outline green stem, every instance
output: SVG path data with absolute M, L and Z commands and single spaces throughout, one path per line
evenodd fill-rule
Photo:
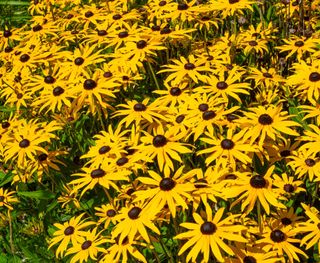
M 262 234 L 263 228 L 262 224 L 262 220 L 261 215 L 262 217 L 261 210 L 261 204 L 259 200 L 257 200 L 257 212 L 258 220 L 259 230 L 260 234 Z
M 147 61 L 148 66 L 151 72 L 153 79 L 158 90 L 160 90 L 160 87 L 158 82 L 154 71 L 149 61 Z

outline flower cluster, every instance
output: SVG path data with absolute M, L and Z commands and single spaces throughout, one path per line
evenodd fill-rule
M 163 260 L 173 262 L 303 262 L 320 254 L 319 180 L 320 176 L 320 56 L 319 40 L 320 1 L 292 1 L 218 0 L 179 2 L 168 0 L 128 1 L 124 0 L 105 1 L 33 0 L 28 9 L 33 18 L 21 28 L 6 27 L 0 34 L 0 102 L 3 109 L 0 131 L 0 159 L 8 178 L 0 189 L 0 206 L 12 210 L 12 203 L 18 201 L 7 188 L 15 188 L 18 194 L 30 184 L 51 189 L 60 205 L 61 222 L 51 222 L 54 228 L 48 247 L 55 250 L 56 257 L 69 259 L 73 262 L 85 262 L 90 259 L 102 262 L 159 262 Z

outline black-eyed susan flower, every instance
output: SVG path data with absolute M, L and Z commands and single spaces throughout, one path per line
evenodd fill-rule
M 247 9 L 253 11 L 252 4 L 256 1 L 242 0 L 211 0 L 209 3 L 213 10 L 218 10 L 222 13 L 222 17 L 225 18 L 228 16 L 232 16 L 236 13 L 239 14 L 243 14 L 243 11 Z
M 194 170 L 184 172 L 185 168 L 186 167 L 182 166 L 174 172 L 173 177 L 167 174 L 163 177 L 153 171 L 148 171 L 149 177 L 140 177 L 136 179 L 143 183 L 144 188 L 134 193 L 135 197 L 134 202 L 141 201 L 147 201 L 148 203 L 145 209 L 154 212 L 160 212 L 163 207 L 167 204 L 173 218 L 177 217 L 176 216 L 176 211 L 178 206 L 182 206 L 183 209 L 189 209 L 187 204 L 192 198 L 190 192 L 194 190 L 194 186 L 189 182 L 190 178 L 194 176 L 195 172 Z
M 78 191 L 82 188 L 81 196 L 87 191 L 92 189 L 98 184 L 102 186 L 107 189 L 111 187 L 115 189 L 119 189 L 116 183 L 118 181 L 129 181 L 128 175 L 132 172 L 126 169 L 117 172 L 117 176 L 114 176 L 114 174 L 118 168 L 110 165 L 106 162 L 105 162 L 98 166 L 94 165 L 90 165 L 89 167 L 82 167 L 82 172 L 73 174 L 72 176 L 76 176 L 80 178 L 72 180 L 69 184 L 74 186 L 74 191 Z
M 183 254 L 188 249 L 190 249 L 186 259 L 187 262 L 196 261 L 197 257 L 201 253 L 205 262 L 208 262 L 210 255 L 212 255 L 220 262 L 224 262 L 223 256 L 221 252 L 222 251 L 229 255 L 234 255 L 232 249 L 223 241 L 225 240 L 242 242 L 246 242 L 246 239 L 242 237 L 239 233 L 247 228 L 245 226 L 237 225 L 233 225 L 232 220 L 239 215 L 231 215 L 226 218 L 222 219 L 225 208 L 221 208 L 215 213 L 213 218 L 212 210 L 207 207 L 206 214 L 206 219 L 203 219 L 198 213 L 193 213 L 193 218 L 195 223 L 188 222 L 180 224 L 183 227 L 188 229 L 189 231 L 178 234 L 174 239 L 187 239 L 187 241 L 181 248 L 178 255 Z
M 262 146 L 267 136 L 274 140 L 276 139 L 276 136 L 280 136 L 282 133 L 294 136 L 300 135 L 294 130 L 290 127 L 301 126 L 298 123 L 290 120 L 290 116 L 284 111 L 282 111 L 282 105 L 275 106 L 271 105 L 268 107 L 259 106 L 255 108 L 249 108 L 249 112 L 244 112 L 244 118 L 239 119 L 239 123 L 244 127 L 248 127 L 250 129 L 246 132 L 246 136 L 251 137 L 251 144 L 257 139 L 260 147 Z
M 242 78 L 243 73 L 239 72 L 235 67 L 226 73 L 221 70 L 218 76 L 210 74 L 206 82 L 210 86 L 202 86 L 195 89 L 195 91 L 204 92 L 215 97 L 221 97 L 227 101 L 230 101 L 230 98 L 233 98 L 239 102 L 241 102 L 239 95 L 242 94 L 249 95 L 248 89 L 250 89 L 249 83 L 242 83 L 237 81 Z
M 275 251 L 279 256 L 287 256 L 290 263 L 293 263 L 295 260 L 300 262 L 299 254 L 305 258 L 309 258 L 308 257 L 305 252 L 298 248 L 291 243 L 300 243 L 300 240 L 298 238 L 294 238 L 296 235 L 296 231 L 289 226 L 280 228 L 274 227 L 276 228 L 266 226 L 263 234 L 263 238 L 257 241 L 258 246 L 260 245 L 263 250 L 267 252 L 271 251 Z
M 36 123 L 35 121 L 30 121 L 28 122 L 24 120 L 13 132 L 12 136 L 7 142 L 4 153 L 6 162 L 8 159 L 13 160 L 17 160 L 17 165 L 23 167 L 28 159 L 36 162 L 36 157 L 39 153 L 43 153 L 47 154 L 47 152 L 41 145 L 42 143 L 47 142 L 49 143 L 55 136 L 52 132 L 61 128 L 54 122 L 47 124 Z
M 122 207 L 118 214 L 113 218 L 118 222 L 115 226 L 112 231 L 112 237 L 115 238 L 119 236 L 119 243 L 122 243 L 127 237 L 130 242 L 134 241 L 137 234 L 140 234 L 143 239 L 150 244 L 150 238 L 148 233 L 149 229 L 159 235 L 160 234 L 159 230 L 155 225 L 153 221 L 155 216 L 156 212 L 145 209 L 145 205 L 142 203 L 134 203 L 136 204 L 131 204 L 127 207 Z
M 131 101 L 127 101 L 127 104 L 118 104 L 119 107 L 124 108 L 118 110 L 114 113 L 113 117 L 118 117 L 118 116 L 122 117 L 119 123 L 119 125 L 125 124 L 125 127 L 128 127 L 131 123 L 135 123 L 136 126 L 140 126 L 147 123 L 151 124 L 155 122 L 161 123 L 164 117 L 161 113 L 161 108 L 163 111 L 163 107 L 159 107 L 156 103 L 149 103 L 150 98 L 145 98 L 141 103 L 135 100 Z
M 133 257 L 134 258 L 144 263 L 147 263 L 147 261 L 143 254 L 137 249 L 137 245 L 144 247 L 148 246 L 144 243 L 136 241 L 130 241 L 127 236 L 124 238 L 122 242 L 120 242 L 119 237 L 119 236 L 112 239 L 108 239 L 107 241 L 112 245 L 107 249 L 107 253 L 105 255 L 101 260 L 101 262 L 105 263 L 114 262 L 128 262 L 129 258 Z M 149 245 L 148 247 L 152 249 L 154 247 Z
M 226 198 L 231 198 L 238 197 L 232 204 L 232 206 L 241 202 L 241 210 L 247 214 L 254 209 L 256 202 L 259 201 L 267 214 L 270 214 L 270 205 L 274 206 L 278 208 L 285 208 L 285 205 L 278 201 L 278 197 L 275 193 L 273 187 L 273 181 L 272 176 L 275 166 L 271 166 L 264 175 L 256 174 L 249 176 L 246 174 L 239 174 L 237 180 L 234 185 L 230 185 L 228 188 L 223 190 Z
M 87 221 L 87 219 L 83 219 L 84 213 L 80 215 L 73 217 L 68 221 L 61 224 L 55 222 L 54 226 L 59 229 L 54 232 L 53 237 L 50 242 L 49 248 L 57 244 L 60 244 L 56 250 L 56 257 L 62 257 L 65 253 L 68 247 L 70 242 L 75 246 L 80 245 L 85 241 L 85 236 L 89 233 L 85 230 L 88 226 L 95 225 L 95 222 L 91 221 Z
M 301 204 L 308 219 L 307 221 L 301 222 L 298 226 L 296 230 L 297 232 L 301 232 L 305 234 L 303 238 L 301 240 L 301 246 L 305 244 L 307 250 L 314 246 L 314 245 L 318 243 L 318 252 L 320 255 L 320 234 L 319 229 L 320 223 L 319 212 L 315 207 L 311 207 L 303 203 Z
M 256 85 L 259 86 L 263 86 L 269 88 L 274 87 L 272 86 L 277 86 L 283 82 L 284 82 L 284 80 L 277 72 L 275 68 L 272 68 L 266 69 L 262 67 L 260 70 L 256 68 L 251 68 L 250 71 L 250 75 L 246 78 L 248 79 L 252 79 L 254 80 Z
M 208 201 L 212 201 L 213 203 L 217 203 L 219 198 L 224 198 L 223 193 L 222 195 L 221 189 L 223 189 L 227 182 L 222 179 L 229 173 L 229 169 L 222 169 L 217 166 L 213 167 L 214 166 L 210 166 L 203 172 L 201 168 L 193 170 L 196 175 L 193 181 L 194 189 L 192 192 L 193 206 L 195 212 L 202 202 L 206 206 L 210 205 Z
M 147 157 L 152 159 L 157 158 L 157 162 L 160 169 L 160 171 L 165 171 L 165 175 L 169 170 L 174 170 L 174 165 L 172 159 L 182 163 L 182 160 L 179 154 L 184 154 L 192 152 L 187 146 L 190 146 L 187 144 L 178 141 L 185 135 L 183 134 L 176 134 L 173 126 L 170 130 L 164 130 L 163 126 L 159 126 L 158 129 L 153 132 L 154 135 L 144 132 L 144 136 L 141 137 L 142 144 L 133 147 L 139 151 L 139 156 L 144 159 Z
M 303 55 L 307 53 L 311 54 L 315 52 L 317 47 L 318 40 L 314 38 L 309 38 L 293 36 L 289 39 L 283 39 L 284 44 L 280 46 L 277 46 L 276 49 L 280 49 L 280 53 L 286 52 L 288 53 L 286 57 L 287 58 L 291 57 L 296 54 L 298 61 L 302 61 Z
M 320 180 L 320 164 L 319 159 L 320 158 L 316 157 L 316 153 L 308 154 L 306 150 L 300 149 L 299 150 L 294 152 L 294 155 L 290 157 L 291 161 L 287 164 L 294 170 L 295 176 L 296 174 L 299 179 L 301 178 L 308 177 L 310 181 L 316 180 Z
M 9 209 L 9 210 L 13 210 L 12 204 L 18 202 L 18 198 L 13 195 L 17 192 L 13 191 L 9 191 L 8 189 L 0 188 L 0 207 L 5 207 Z
M 273 185 L 279 189 L 274 189 L 274 191 L 279 193 L 279 195 L 284 197 L 285 198 L 289 197 L 289 198 L 298 193 L 307 191 L 302 187 L 302 186 L 304 182 L 299 180 L 294 180 L 296 179 L 292 176 L 288 176 L 286 173 L 282 173 L 284 174 L 281 174 L 281 178 L 279 175 L 275 174 L 273 176 L 274 182 L 273 180 Z
M 70 263 L 83 262 L 87 262 L 89 258 L 95 260 L 97 260 L 97 256 L 99 252 L 106 252 L 105 248 L 100 247 L 100 245 L 107 242 L 107 240 L 101 236 L 100 237 L 101 232 L 97 234 L 97 228 L 94 228 L 94 229 L 85 233 L 84 238 L 81 242 L 73 244 L 73 246 L 68 249 L 65 255 L 69 255 L 74 254 L 71 259 Z
M 222 136 L 218 136 L 211 131 L 205 132 L 205 136 L 199 139 L 204 142 L 210 146 L 210 147 L 204 149 L 197 152 L 198 155 L 210 153 L 206 160 L 206 165 L 210 164 L 214 161 L 217 166 L 221 166 L 225 168 L 230 165 L 231 168 L 235 170 L 236 168 L 237 160 L 245 164 L 250 163 L 251 159 L 247 153 L 258 151 L 252 144 L 251 146 L 244 136 L 247 132 L 246 128 L 236 134 L 235 130 L 234 130 L 228 129 L 226 137 Z
M 114 218 L 117 214 L 117 209 L 114 205 L 110 204 L 105 204 L 107 205 L 103 205 L 100 207 L 95 207 L 96 212 L 95 215 L 99 217 L 99 219 L 98 223 L 104 225 L 104 229 L 107 229 L 111 222 L 113 225 L 117 222 L 114 219 Z
M 160 73 L 169 72 L 169 76 L 165 79 L 165 82 L 170 82 L 171 80 L 173 85 L 177 85 L 182 81 L 186 79 L 190 79 L 194 82 L 197 83 L 200 81 L 207 81 L 207 76 L 203 74 L 206 72 L 211 72 L 212 70 L 208 67 L 205 64 L 205 60 L 203 59 L 197 59 L 192 55 L 190 55 L 187 59 L 183 57 L 180 57 L 180 60 L 174 59 L 171 61 L 175 64 L 173 65 L 166 65 L 164 66 L 168 69 L 159 70 L 158 74 Z
M 320 60 L 313 60 L 310 66 L 304 60 L 299 63 L 295 63 L 293 66 L 294 74 L 290 75 L 286 83 L 290 86 L 295 86 L 297 96 L 301 97 L 304 99 L 306 99 L 314 105 L 318 100 L 320 96 Z

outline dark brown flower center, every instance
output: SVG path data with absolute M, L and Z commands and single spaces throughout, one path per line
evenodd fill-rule
M 62 87 L 58 86 L 57 88 L 56 86 L 53 90 L 53 94 L 54 96 L 58 96 L 64 93 L 64 89 Z
M 92 241 L 88 240 L 86 241 L 81 245 L 81 249 L 84 250 L 88 249 L 92 244 Z
M 79 66 L 83 64 L 84 63 L 84 59 L 81 57 L 77 57 L 74 61 L 75 65 Z
M 207 181 L 207 180 L 202 178 L 200 179 L 199 179 L 196 181 L 194 183 L 195 188 L 203 188 L 207 187 L 208 182 Z
M 162 147 L 166 145 L 167 141 L 166 137 L 162 135 L 156 135 L 153 139 L 153 145 L 156 147 Z
M 250 46 L 256 46 L 259 44 L 255 41 L 253 40 L 248 42 Z
M 229 4 L 234 4 L 239 2 L 241 0 L 229 0 Z
M 136 45 L 138 49 L 142 49 L 146 47 L 147 46 L 147 42 L 145 40 L 141 40 L 137 42 Z
M 273 230 L 270 235 L 270 237 L 273 242 L 280 243 L 284 241 L 285 241 L 286 237 L 284 233 L 281 230 L 277 229 L 275 230 Z
M 264 72 L 263 75 L 265 78 L 273 78 L 272 74 L 268 73 L 269 72 Z
M 160 30 L 160 26 L 156 25 L 155 25 L 151 27 L 152 31 L 159 31 Z
M 100 178 L 104 176 L 105 176 L 106 172 L 105 174 L 105 171 L 99 168 L 94 170 L 93 170 L 90 175 L 92 176 L 90 177 L 94 179 L 96 178 Z
M 284 186 L 284 190 L 289 193 L 295 192 L 294 191 L 295 189 L 293 185 L 291 184 L 285 184 Z
M 204 112 L 208 110 L 209 109 L 209 105 L 205 103 L 201 103 L 200 105 L 199 103 L 198 109 L 202 112 Z
M 309 79 L 311 82 L 315 82 L 320 81 L 320 74 L 317 72 L 313 72 L 309 75 Z
M 226 117 L 229 122 L 231 122 L 239 118 L 235 115 L 231 114 L 227 114 Z
M 250 256 L 245 256 L 243 259 L 243 263 L 257 263 L 257 261 L 254 257 Z
M 3 35 L 5 38 L 10 38 L 8 37 L 12 36 L 12 32 L 9 30 L 4 30 Z
M 30 145 L 30 141 L 27 139 L 22 139 L 19 143 L 19 147 L 22 148 L 26 148 Z
M 290 154 L 290 150 L 284 150 L 280 152 L 280 156 L 282 157 L 286 157 L 290 156 L 291 152 Z
M 265 125 L 269 125 L 273 123 L 273 120 L 270 115 L 266 114 L 263 114 L 259 116 L 258 121 L 260 124 Z
M 250 256 L 245 256 L 243 259 L 243 263 L 257 263 L 257 261 L 254 257 Z
M 44 153 L 43 153 L 38 156 L 38 160 L 41 162 L 45 161 L 47 159 L 48 155 Z
M 226 82 L 222 81 L 218 82 L 216 85 L 217 89 L 222 90 L 224 90 L 228 88 L 228 84 Z
M 133 149 L 129 146 L 125 146 L 124 149 L 127 153 L 127 155 L 131 155 L 135 153 L 135 149 Z
M 315 160 L 311 159 L 312 158 L 307 158 L 305 161 L 305 163 L 307 166 L 312 167 L 316 164 Z
M 257 188 L 258 189 L 263 188 L 267 185 L 267 181 L 265 180 L 263 176 L 259 175 L 254 175 L 250 180 L 250 184 L 253 188 Z
M 111 149 L 111 147 L 107 146 L 102 146 L 101 148 L 100 146 L 99 153 L 100 154 L 104 154 L 110 151 Z
M 186 10 L 190 7 L 185 3 L 180 3 L 182 4 L 178 4 L 178 10 L 183 11 L 181 10 Z
M 216 113 L 215 112 L 210 110 L 211 111 L 207 111 L 203 112 L 202 116 L 203 120 L 208 120 L 213 119 L 216 115 Z
M 172 32 L 170 28 L 168 27 L 164 27 L 161 31 L 160 29 L 160 33 L 161 35 L 166 34 L 170 34 Z
M 173 96 L 179 96 L 182 92 L 180 88 L 176 87 L 170 89 L 170 94 Z
M 285 218 L 281 218 L 281 223 L 286 226 L 291 224 L 292 222 L 292 220 L 290 218 L 284 217 Z
M 202 234 L 207 235 L 211 235 L 215 233 L 217 229 L 217 228 L 214 223 L 210 222 L 205 222 L 201 225 L 200 229 L 202 233 Z
M 192 70 L 195 69 L 195 65 L 192 63 L 187 63 L 184 65 L 184 69 L 188 70 Z
M 118 166 L 122 166 L 128 162 L 130 160 L 126 157 L 122 157 L 118 159 L 116 163 Z
M 123 17 L 119 14 L 117 14 L 113 16 L 113 18 L 114 20 L 118 20 L 122 18 Z
M 178 123 L 181 123 L 185 118 L 185 116 L 184 115 L 180 115 L 178 116 L 177 116 L 175 120 L 177 124 Z
M 37 32 L 43 29 L 44 28 L 40 25 L 37 25 L 35 26 L 31 29 L 35 32 Z
M 55 78 L 49 75 L 44 78 L 44 82 L 47 84 L 53 84 L 55 82 Z
M 97 85 L 97 84 L 94 80 L 90 79 L 86 79 L 88 80 L 85 80 L 83 86 L 84 84 L 84 89 L 86 90 L 90 90 L 94 89 Z
M 9 53 L 13 51 L 13 48 L 8 46 L 7 46 L 4 51 L 6 52 L 4 53 Z
M 98 36 L 106 36 L 107 35 L 107 31 L 105 30 L 98 30 L 97 32 Z
M 221 142 L 221 147 L 225 150 L 231 150 L 234 146 L 235 145 L 233 141 L 229 139 L 223 139 Z
M 102 75 L 106 78 L 109 78 L 113 76 L 114 75 L 110 72 L 106 72 Z
M 132 219 L 136 219 L 138 218 L 140 213 L 142 210 L 142 209 L 138 207 L 134 207 L 130 209 L 128 213 L 129 218 Z
M 159 185 L 161 190 L 164 191 L 168 191 L 172 190 L 175 186 L 176 184 L 174 180 L 170 178 L 164 178 L 161 180 Z
M 85 17 L 88 18 L 92 17 L 94 15 L 92 11 L 88 11 L 85 13 Z
M 167 4 L 167 2 L 163 0 L 159 2 L 159 6 L 163 6 Z
M 302 41 L 296 41 L 294 45 L 297 47 L 300 47 L 304 46 L 304 42 Z
M 109 209 L 106 214 L 107 214 L 108 217 L 114 217 L 116 215 L 116 211 L 113 209 Z
M 140 103 L 136 103 L 133 108 L 135 112 L 136 111 L 141 112 L 141 111 L 145 111 L 147 108 L 144 104 Z
M 24 54 L 20 56 L 20 61 L 24 63 L 28 61 L 30 58 L 31 57 L 27 54 Z
M 3 129 L 6 129 L 10 127 L 10 123 L 6 121 L 4 123 L 3 121 L 1 125 Z
M 128 32 L 126 31 L 122 31 L 124 32 L 120 32 L 118 35 L 119 38 L 123 38 L 128 37 Z
M 67 235 L 72 235 L 73 234 L 75 229 L 74 228 L 73 226 L 68 226 L 64 231 L 64 235 L 69 236 Z

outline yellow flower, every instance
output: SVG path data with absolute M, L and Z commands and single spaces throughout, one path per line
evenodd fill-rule
M 187 59 L 183 57 L 180 57 L 180 60 L 174 59 L 171 61 L 176 64 L 174 65 L 165 65 L 166 69 L 161 70 L 157 73 L 171 72 L 169 76 L 165 79 L 165 82 L 170 82 L 171 80 L 173 85 L 177 85 L 181 82 L 186 79 L 190 79 L 197 83 L 200 81 L 205 81 L 207 80 L 207 76 L 206 76 L 200 72 L 213 72 L 210 68 L 205 65 L 205 60 L 203 59 L 197 59 L 192 55 L 190 55 Z
M 237 198 L 231 205 L 231 207 L 241 202 L 241 210 L 246 209 L 245 213 L 247 214 L 252 211 L 257 201 L 259 201 L 267 214 L 270 214 L 270 204 L 276 207 L 281 208 L 285 208 L 285 205 L 281 203 L 277 200 L 278 196 L 274 192 L 273 187 L 273 181 L 271 177 L 273 173 L 275 166 L 271 166 L 267 171 L 265 175 L 256 174 L 249 177 L 247 174 L 239 174 L 237 179 L 234 185 L 231 185 L 224 189 L 223 192 L 226 198 Z
M 290 120 L 288 119 L 292 116 L 288 116 L 286 112 L 282 110 L 282 105 L 275 106 L 271 105 L 266 108 L 262 106 L 259 106 L 255 108 L 249 108 L 249 112 L 244 112 L 244 117 L 238 120 L 242 127 L 248 127 L 249 129 L 246 134 L 246 136 L 251 138 L 251 144 L 258 138 L 258 143 L 261 148 L 267 136 L 276 141 L 276 136 L 281 136 L 280 132 L 289 135 L 298 136 L 299 134 L 290 127 L 297 126 L 302 126 L 296 122 Z
M 67 255 L 74 254 L 70 262 L 70 263 L 83 262 L 87 262 L 89 258 L 93 260 L 97 260 L 97 256 L 99 252 L 106 252 L 106 249 L 99 247 L 99 245 L 100 245 L 107 242 L 106 238 L 100 237 L 100 233 L 95 233 L 97 232 L 97 228 L 95 228 L 91 231 L 87 231 L 83 237 L 85 238 L 81 241 L 81 242 L 73 244 L 73 246 L 67 250 L 66 256 Z
M 174 169 L 173 163 L 171 159 L 175 160 L 181 163 L 182 160 L 179 154 L 184 154 L 193 152 L 186 146 L 190 146 L 188 144 L 179 142 L 185 134 L 176 134 L 173 127 L 169 130 L 164 130 L 162 126 L 159 126 L 157 130 L 154 131 L 154 135 L 150 134 L 146 132 L 143 132 L 145 136 L 141 137 L 142 144 L 133 147 L 138 150 L 142 160 L 147 160 L 157 158 L 157 162 L 161 172 L 164 170 L 165 175 L 170 170 Z
M 149 201 L 145 209 L 150 210 L 157 213 L 161 211 L 165 205 L 167 205 L 173 218 L 177 217 L 176 216 L 176 207 L 181 206 L 185 209 L 189 209 L 186 200 L 189 201 L 192 199 L 190 192 L 195 189 L 192 184 L 187 181 L 194 176 L 194 171 L 183 172 L 185 167 L 181 166 L 174 174 L 171 178 L 167 174 L 163 179 L 160 175 L 153 171 L 149 170 L 148 173 L 151 177 L 138 177 L 137 180 L 143 183 L 144 189 L 139 190 L 134 193 L 135 197 L 134 202 L 143 201 Z
M 248 129 L 244 129 L 236 134 L 235 130 L 234 130 L 228 129 L 226 138 L 223 136 L 218 136 L 211 131 L 205 132 L 206 137 L 199 138 L 200 140 L 212 146 L 204 149 L 197 152 L 197 155 L 208 153 L 211 153 L 206 159 L 206 165 L 208 165 L 215 161 L 217 166 L 221 166 L 225 168 L 230 165 L 233 170 L 237 169 L 236 168 L 237 160 L 245 164 L 251 163 L 251 159 L 248 155 L 249 152 L 255 152 L 257 151 L 256 147 L 249 144 L 244 136 Z
M 188 232 L 184 232 L 175 236 L 175 239 L 187 239 L 187 242 L 180 248 L 178 255 L 184 253 L 189 247 L 191 249 L 187 256 L 186 261 L 190 261 L 195 262 L 200 252 L 202 253 L 204 262 L 209 262 L 209 257 L 212 251 L 213 256 L 220 262 L 224 262 L 224 259 L 222 255 L 221 250 L 230 255 L 235 255 L 232 250 L 223 240 L 242 242 L 248 242 L 239 233 L 247 228 L 245 226 L 235 225 L 231 221 L 239 215 L 231 215 L 224 219 L 222 219 L 224 208 L 221 208 L 215 213 L 213 219 L 211 210 L 208 206 L 206 212 L 207 219 L 205 221 L 198 213 L 193 213 L 194 223 L 189 222 L 180 224 L 183 227 L 188 229 Z
M 113 218 L 118 222 L 115 226 L 112 231 L 112 237 L 115 238 L 119 236 L 119 243 L 122 243 L 127 237 L 130 243 L 135 239 L 137 234 L 140 234 L 143 239 L 147 242 L 150 243 L 149 233 L 148 235 L 147 228 L 148 228 L 157 234 L 160 235 L 159 231 L 152 221 L 155 216 L 155 212 L 145 209 L 145 205 L 137 203 L 136 204 L 132 204 L 127 207 L 123 207 L 119 212 L 120 213 Z
M 59 229 L 54 232 L 53 237 L 50 242 L 49 248 L 53 246 L 58 243 L 59 243 L 59 245 L 56 251 L 56 257 L 62 257 L 66 250 L 71 240 L 73 246 L 80 245 L 85 241 L 85 236 L 86 236 L 88 232 L 83 229 L 91 225 L 95 225 L 97 223 L 90 221 L 84 222 L 87 220 L 85 219 L 81 220 L 84 215 L 84 213 L 80 215 L 76 217 L 73 217 L 67 222 L 62 223 L 64 224 L 56 223 L 53 225 Z
M 0 188 L 0 207 L 5 207 L 9 209 L 9 210 L 13 210 L 12 203 L 14 203 L 18 202 L 18 200 L 17 198 L 13 196 L 16 192 L 14 191 L 10 191 L 10 193 L 8 189 L 6 189 Z

